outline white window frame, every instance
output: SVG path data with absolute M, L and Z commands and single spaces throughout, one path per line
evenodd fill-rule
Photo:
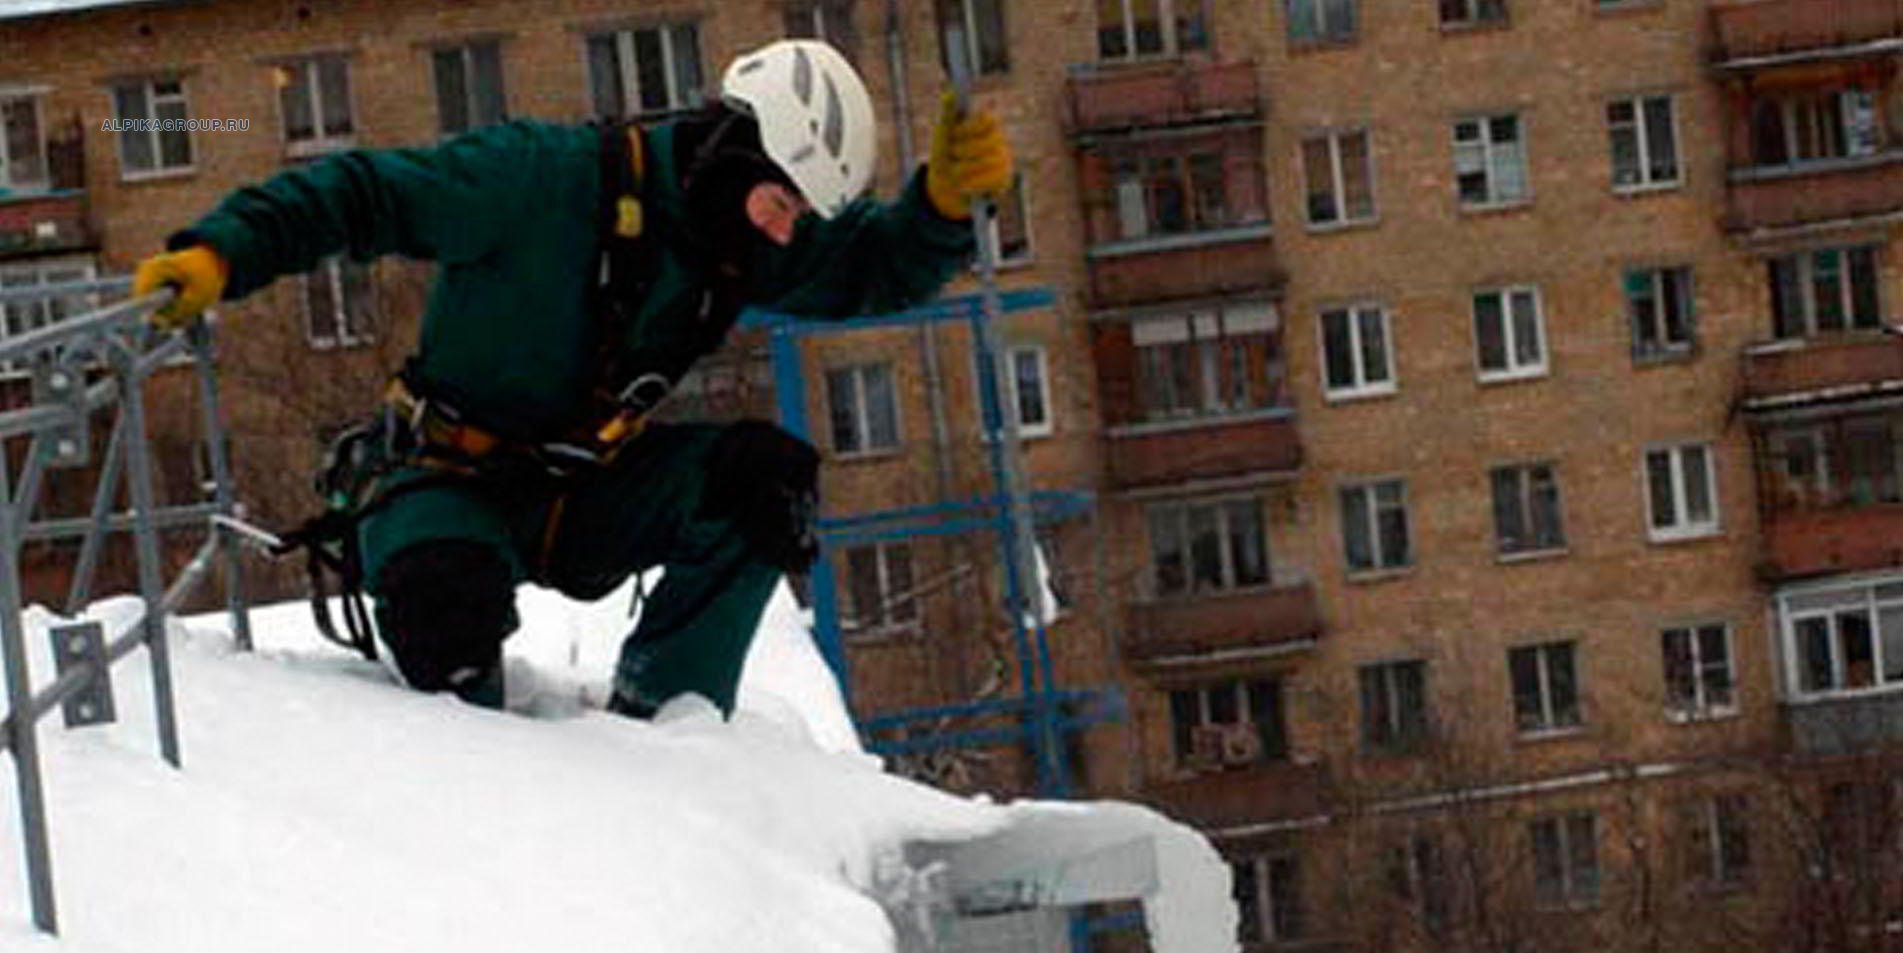
M 1516 734 L 1522 738 L 1539 738 L 1574 734 L 1583 730 L 1587 722 L 1586 699 L 1580 643 L 1576 640 L 1560 640 L 1511 646 L 1507 650 L 1507 669 L 1509 696 Z M 1535 660 L 1540 710 L 1540 723 L 1537 727 L 1523 728 L 1518 723 L 1518 689 L 1512 668 L 1513 654 L 1519 651 L 1531 651 Z M 1554 694 L 1555 651 L 1563 647 L 1568 649 L 1574 695 L 1573 704 L 1576 722 L 1569 724 L 1562 723 Z
M 836 456 L 841 459 L 882 456 L 895 452 L 904 445 L 905 439 L 902 416 L 900 411 L 899 378 L 896 366 L 890 362 L 872 362 L 846 365 L 827 369 L 828 375 L 843 372 L 850 375 L 852 380 L 852 410 L 856 431 L 867 445 L 848 449 L 839 448 L 839 434 L 831 425 L 831 403 L 833 396 L 829 387 L 826 407 L 832 447 Z M 876 369 L 883 369 L 891 384 L 889 391 L 892 396 L 893 443 L 889 445 L 872 445 L 871 413 L 867 395 L 866 376 Z
M 1538 287 L 1531 285 L 1514 285 L 1476 290 L 1471 297 L 1472 306 L 1475 364 L 1479 381 L 1489 383 L 1531 379 L 1545 377 L 1549 372 L 1548 336 L 1544 327 L 1543 297 Z M 1499 313 L 1502 324 L 1500 336 L 1504 346 L 1505 366 L 1490 370 L 1484 362 L 1480 329 L 1480 298 L 1491 296 L 1499 298 Z M 1523 296 L 1530 299 L 1533 311 L 1533 325 L 1538 355 L 1534 361 L 1522 363 L 1519 356 L 1519 331 L 1514 312 L 1515 299 Z
M 1839 584 L 1802 587 L 1778 593 L 1776 601 L 1788 698 L 1801 702 L 1891 694 L 1903 691 L 1903 680 L 1885 681 L 1886 664 L 1882 612 L 1887 609 L 1903 612 L 1903 576 L 1888 576 L 1848 585 Z M 1869 619 L 1872 643 L 1872 685 L 1861 688 L 1835 687 L 1819 691 L 1804 688 L 1801 648 L 1798 641 L 1798 624 L 1820 616 L 1828 621 L 1827 637 L 1833 686 L 1842 686 L 1847 682 L 1838 615 L 1846 611 L 1862 611 Z M 1810 602 L 1805 608 L 1793 609 L 1793 603 Z
M 1536 904 L 1543 909 L 1575 909 L 1595 906 L 1599 903 L 1604 887 L 1604 866 L 1599 850 L 1600 831 L 1596 813 L 1591 811 L 1575 811 L 1535 819 L 1529 822 L 1529 835 L 1534 856 L 1531 868 L 1534 878 Z M 1538 900 L 1539 852 L 1539 827 L 1552 824 L 1558 851 L 1561 897 L 1555 902 Z M 1574 869 L 1574 822 L 1584 817 L 1591 829 L 1592 859 L 1590 888 L 1579 882 L 1582 872 Z
M 870 637 L 917 629 L 922 624 L 918 598 L 918 568 L 912 547 L 905 540 L 872 542 L 843 548 L 841 557 L 846 563 L 847 590 L 852 594 L 852 616 L 842 627 L 856 637 Z M 852 582 L 851 553 L 872 550 L 880 605 L 877 613 L 881 621 L 869 621 L 865 615 L 867 607 L 858 605 Z M 904 552 L 911 578 L 911 588 L 904 591 L 894 591 L 892 563 L 894 552 Z
M 1284 0 L 1283 9 L 1286 20 L 1285 36 L 1290 44 L 1300 46 L 1318 46 L 1351 44 L 1357 40 L 1360 30 L 1360 0 L 1346 0 L 1348 23 L 1344 26 L 1330 21 L 1330 4 L 1337 0 Z M 1314 7 L 1314 18 L 1318 28 L 1318 35 L 1313 37 L 1297 37 L 1294 28 L 1296 20 L 1295 7 L 1299 4 L 1308 4 Z
M 1030 202 L 1022 170 L 1018 170 L 1013 177 L 1012 185 L 998 200 L 993 212 L 988 221 L 991 233 L 992 247 L 997 255 L 996 265 L 1000 267 L 1011 267 L 1027 264 L 1034 260 L 1034 246 L 1032 234 Z M 1015 203 L 1023 231 L 1023 248 L 1015 254 L 1007 255 L 1003 246 L 1002 211 L 1006 202 Z M 979 266 L 975 261 L 972 266 L 975 271 Z
M 189 131 L 177 133 L 185 137 L 187 157 L 183 163 L 167 165 L 165 159 L 160 137 L 166 133 L 154 129 L 121 132 L 118 153 L 122 181 L 134 181 L 190 174 L 196 170 L 196 148 Z M 161 102 L 181 104 L 185 119 L 190 119 L 190 104 L 183 77 L 173 76 L 152 76 L 111 83 L 110 94 L 115 118 L 120 120 L 141 119 L 157 120 Z M 143 98 L 150 115 L 143 117 L 129 117 L 118 114 L 119 90 L 136 86 Z M 153 163 L 150 168 L 136 169 L 129 163 L 125 144 L 133 137 L 147 137 Z M 162 84 L 176 87 L 176 92 L 160 95 L 157 88 Z
M 1406 571 L 1416 563 L 1417 547 L 1410 512 L 1410 493 L 1406 479 L 1388 477 L 1353 481 L 1341 484 L 1337 494 L 1337 503 L 1341 508 L 1340 518 L 1343 529 L 1343 547 L 1344 565 L 1350 579 Z M 1358 568 L 1349 561 L 1347 537 L 1350 528 L 1346 502 L 1342 497 L 1349 493 L 1364 494 L 1367 498 L 1368 524 L 1362 528 L 1369 536 L 1369 548 L 1373 556 L 1373 565 Z M 1400 510 L 1406 539 L 1406 559 L 1396 562 L 1383 549 L 1381 534 L 1381 515 L 1384 510 Z M 1379 490 L 1389 485 L 1398 487 L 1399 503 L 1382 503 Z
M 1454 121 L 1452 132 L 1454 151 L 1454 180 L 1457 202 L 1462 210 L 1475 211 L 1515 207 L 1532 201 L 1532 186 L 1528 145 L 1528 130 L 1523 114 L 1516 112 L 1501 113 L 1461 117 Z M 1493 140 L 1493 122 L 1503 119 L 1512 119 L 1516 134 L 1519 193 L 1502 197 L 1501 174 L 1508 148 Z M 1486 175 L 1487 198 L 1472 202 L 1461 195 L 1459 183 L 1463 154 L 1474 155 L 1477 148 L 1480 164 Z M 1478 139 L 1462 140 L 1461 126 L 1472 123 L 1479 131 Z
M 352 348 L 373 343 L 375 339 L 371 329 L 352 329 L 351 308 L 345 292 L 344 269 L 354 266 L 365 269 L 366 283 L 373 300 L 369 305 L 370 311 L 375 312 L 376 278 L 373 264 L 365 262 L 350 262 L 340 255 L 323 259 L 313 270 L 302 276 L 301 298 L 304 315 L 304 324 L 307 344 L 313 349 L 322 351 Z M 314 320 L 309 283 L 316 280 L 324 280 L 330 288 L 335 334 L 318 335 Z
M 276 69 L 284 71 L 279 81 L 289 84 L 302 80 L 312 117 L 312 136 L 292 139 L 281 96 L 277 97 L 281 131 L 288 156 L 301 157 L 348 149 L 354 147 L 360 118 L 355 102 L 355 81 L 352 75 L 352 59 L 344 54 L 330 53 L 306 56 L 278 64 Z M 350 127 L 347 133 L 331 134 L 327 131 L 324 116 L 325 101 L 320 72 L 322 63 L 332 60 L 341 64 L 345 96 L 346 117 Z
M 1445 16 L 1445 7 L 1438 5 L 1439 21 L 1441 28 L 1454 30 L 1479 28 L 1508 22 L 1509 16 L 1506 0 L 1456 0 L 1465 12 L 1461 15 L 1451 19 Z M 1489 17 L 1482 14 L 1489 9 L 1499 11 L 1496 15 Z
M 432 75 L 433 93 L 437 99 L 438 130 L 440 135 L 451 136 L 507 120 L 507 85 L 504 76 L 501 40 L 493 38 L 480 38 L 429 49 Z M 457 130 L 446 129 L 446 118 L 441 109 L 439 66 L 438 55 L 455 53 L 463 78 L 464 107 L 468 120 L 466 128 Z M 496 50 L 497 72 L 497 98 L 501 105 L 501 113 L 493 120 L 484 120 L 478 115 L 483 99 L 477 89 L 475 51 L 477 47 L 492 47 Z
M 1007 346 L 1006 355 L 1010 375 L 1004 386 L 1006 409 L 1017 419 L 1020 437 L 1033 438 L 1050 436 L 1054 431 L 1053 413 L 1047 351 L 1041 344 Z M 1044 420 L 1033 422 L 1025 420 L 1019 388 L 1018 362 L 1022 356 L 1029 356 L 1036 368 L 1036 383 L 1039 401 L 1044 413 Z
M 1004 64 L 999 67 L 986 68 L 981 57 L 978 24 L 973 0 L 938 0 L 943 3 L 953 3 L 958 5 L 965 44 L 966 61 L 974 76 L 1000 76 L 1009 74 L 1013 57 L 1010 50 L 1009 22 L 1004 0 L 998 0 L 1000 41 L 1004 50 Z M 941 51 L 949 55 L 949 38 L 942 22 L 938 24 Z M 932 16 L 937 17 L 936 3 Z
M 1616 137 L 1623 128 L 1633 136 L 1636 148 L 1638 179 L 1632 182 L 1620 183 L 1615 151 L 1609 151 L 1612 190 L 1621 195 L 1678 188 L 1684 184 L 1685 164 L 1682 147 L 1676 96 L 1667 92 L 1619 97 L 1607 103 L 1606 114 L 1609 135 Z M 1653 145 L 1646 110 L 1647 104 L 1662 100 L 1667 110 L 1672 139 L 1673 175 L 1668 178 L 1652 178 Z M 1633 109 L 1633 119 L 1628 123 L 1616 123 L 1611 116 L 1611 108 L 1623 104 Z
M 1121 23 L 1126 53 L 1119 56 L 1104 56 L 1100 37 L 1095 43 L 1099 61 L 1114 63 L 1169 59 L 1182 56 L 1184 52 L 1176 27 L 1177 19 L 1175 12 L 1177 5 L 1184 4 L 1200 8 L 1204 26 L 1205 41 L 1203 46 L 1195 49 L 1207 49 L 1209 45 L 1208 37 L 1211 27 L 1211 0 L 1156 0 L 1158 7 L 1159 30 L 1163 38 L 1163 50 L 1155 53 L 1142 53 L 1137 50 L 1134 4 L 1135 0 L 1121 0 Z M 1105 25 L 1099 22 L 1099 34 Z
M 1373 223 L 1379 221 L 1379 207 L 1375 177 L 1375 158 L 1371 132 L 1366 126 L 1318 132 L 1301 138 L 1303 153 L 1301 165 L 1304 182 L 1304 217 L 1310 231 L 1326 231 Z M 1335 218 L 1323 221 L 1312 218 L 1306 197 L 1313 192 L 1313 182 L 1307 158 L 1307 146 L 1314 141 L 1326 141 L 1329 158 L 1329 186 L 1333 195 L 1337 213 Z M 1357 135 L 1363 138 L 1368 196 L 1368 214 L 1357 216 L 1352 214 L 1347 194 L 1342 154 L 1342 139 Z
M 1301 927 L 1303 915 L 1300 898 L 1278 898 L 1273 888 L 1272 865 L 1284 861 L 1296 871 L 1293 877 L 1298 893 L 1302 879 L 1298 856 L 1291 852 L 1277 852 L 1252 856 L 1234 862 L 1248 866 L 1254 871 L 1258 919 L 1255 928 L 1262 944 L 1288 943 L 1299 940 L 1305 931 Z M 1291 935 L 1283 935 L 1277 928 L 1277 913 L 1284 903 L 1292 906 L 1297 927 Z
M 616 70 L 624 112 L 623 118 L 659 115 L 691 109 L 704 102 L 707 96 L 706 62 L 701 48 L 702 28 L 700 21 L 692 19 L 677 19 L 609 30 L 593 31 L 583 41 L 584 68 L 592 72 L 588 42 L 609 37 L 613 44 Z M 640 79 L 634 42 L 636 34 L 653 31 L 659 38 L 667 105 L 659 110 L 647 110 L 642 105 Z M 676 88 L 679 79 L 676 68 L 681 31 L 693 30 L 696 60 L 701 64 L 701 88 L 688 92 Z M 591 102 L 589 106 L 592 115 L 603 115 L 602 104 Z M 590 75 L 590 98 L 594 94 Z
M 1321 361 L 1319 368 L 1325 399 L 1331 403 L 1391 395 L 1399 390 L 1390 310 L 1378 302 L 1359 302 L 1325 309 L 1319 315 L 1320 329 L 1318 339 Z M 1330 379 L 1328 322 L 1331 315 L 1345 315 L 1354 383 L 1338 387 Z M 1373 379 L 1365 360 L 1366 352 L 1363 331 L 1364 317 L 1371 314 L 1378 318 L 1383 365 L 1380 369 L 1382 379 Z
M 1686 441 L 1675 443 L 1650 445 L 1641 452 L 1640 473 L 1645 502 L 1644 516 L 1648 537 L 1653 542 L 1670 542 L 1715 536 L 1722 531 L 1722 509 L 1717 477 L 1716 444 L 1708 441 Z M 1673 495 L 1674 523 L 1664 527 L 1655 526 L 1653 522 L 1654 505 L 1650 467 L 1650 458 L 1660 452 L 1668 455 Z M 1685 451 L 1691 448 L 1703 448 L 1704 476 L 1710 503 L 1710 518 L 1704 521 L 1694 521 L 1689 518 Z
M 75 258 L 28 259 L 0 264 L 0 290 L 50 284 L 49 275 L 59 275 L 62 283 L 70 281 L 91 281 L 97 278 L 97 264 L 92 258 Z M 50 314 L 51 302 L 46 299 L 33 299 L 29 301 L 0 302 L 0 342 L 12 337 L 10 311 L 36 306 L 49 310 L 42 317 L 41 327 L 53 326 L 70 317 L 71 313 L 55 317 Z M 31 368 L 26 358 L 20 360 L 0 362 L 0 380 L 24 379 L 31 376 Z M 84 311 L 98 306 L 97 294 L 87 294 L 64 300 L 67 308 L 78 306 Z M 29 274 L 32 280 L 16 283 L 13 279 Z
M 1739 687 L 1736 671 L 1736 655 L 1732 626 L 1722 621 L 1704 621 L 1660 627 L 1661 671 L 1664 679 L 1666 718 L 1676 723 L 1687 723 L 1735 716 L 1739 713 L 1738 700 Z M 1689 707 L 1674 707 L 1666 659 L 1665 641 L 1672 633 L 1684 633 L 1689 647 L 1693 693 Z M 1723 704 L 1715 703 L 1707 697 L 1706 674 L 1718 668 L 1718 664 L 1703 657 L 1702 632 L 1714 628 L 1722 632 L 1725 657 L 1722 661 L 1722 670 L 1729 685 L 1731 699 Z
M 38 91 L 0 88 L 0 189 L 20 192 L 51 189 L 53 174 L 48 153 L 44 104 Z M 12 160 L 7 153 L 8 133 L 4 126 L 4 106 L 8 103 L 23 102 L 28 103 L 33 113 L 34 128 L 41 178 L 33 180 L 14 180 Z
M 1834 120 L 1841 127 L 1844 149 L 1843 155 L 1829 155 L 1806 158 L 1798 156 L 1799 130 L 1798 106 L 1807 94 L 1775 96 L 1771 104 L 1777 109 L 1787 161 L 1780 164 L 1768 164 L 1768 168 L 1798 168 L 1864 158 L 1881 153 L 1883 128 L 1877 109 L 1875 92 L 1860 87 L 1850 86 L 1825 92 L 1834 102 Z M 1857 139 L 1858 125 L 1853 119 L 1852 112 L 1857 97 L 1864 97 L 1870 110 L 1867 119 L 1872 142 L 1862 143 Z
M 1777 307 L 1774 282 L 1776 262 L 1788 260 L 1795 262 L 1795 280 L 1801 292 L 1803 339 L 1881 329 L 1884 325 L 1885 297 L 1882 254 L 1878 247 L 1869 245 L 1845 245 L 1812 248 L 1766 259 L 1767 283 L 1772 284 L 1773 308 Z M 1837 259 L 1840 277 L 1839 301 L 1845 320 L 1842 329 L 1820 329 L 1818 322 L 1818 296 L 1816 292 L 1816 255 L 1832 255 Z M 1864 318 L 1857 310 L 1852 253 L 1866 250 L 1870 256 L 1870 270 L 1877 297 L 1878 314 L 1868 317 L 1868 324 L 1860 323 Z M 1772 316 L 1775 334 L 1777 317 L 1774 309 Z
M 1276 407 L 1286 394 L 1270 393 L 1258 402 L 1251 377 L 1235 375 L 1237 353 L 1248 358 L 1251 344 L 1260 336 L 1274 342 L 1279 353 L 1280 314 L 1272 304 L 1247 301 L 1211 311 L 1194 311 L 1133 320 L 1131 330 L 1136 362 L 1138 416 L 1146 423 L 1182 420 L 1219 419 Z M 1176 348 L 1187 348 L 1194 365 L 1194 395 L 1176 394 L 1173 382 L 1170 389 L 1176 400 L 1168 407 L 1156 405 L 1148 366 L 1155 354 L 1167 356 Z M 1271 361 L 1267 374 L 1272 392 L 1286 386 L 1286 371 Z M 1193 397 L 1186 406 L 1183 396 Z
M 1159 511 L 1169 511 L 1175 516 L 1174 527 L 1181 541 L 1185 568 L 1184 586 L 1181 591 L 1162 593 L 1158 584 L 1157 540 L 1152 534 L 1148 540 L 1150 569 L 1147 577 L 1152 598 L 1177 599 L 1205 597 L 1266 588 L 1275 585 L 1275 563 L 1268 523 L 1261 498 L 1253 495 L 1242 495 L 1177 500 L 1154 503 L 1144 511 L 1145 532 L 1149 535 Z M 1229 509 L 1239 503 L 1252 507 L 1260 533 L 1260 543 L 1265 579 L 1259 583 L 1242 583 L 1238 581 L 1237 560 L 1230 541 L 1234 538 L 1231 529 Z M 1212 510 L 1215 516 L 1220 584 L 1213 587 L 1198 587 L 1195 582 L 1194 557 L 1194 537 L 1190 527 L 1191 510 Z
M 1735 871 L 1727 870 L 1725 863 L 1726 847 L 1726 826 L 1723 822 L 1724 805 L 1728 802 L 1739 813 L 1738 826 L 1748 832 L 1750 828 L 1749 802 L 1744 794 L 1734 792 L 1716 794 L 1698 799 L 1696 821 L 1702 828 L 1707 851 L 1704 857 L 1698 858 L 1702 871 L 1699 881 L 1713 887 L 1736 887 L 1748 881 L 1750 866 L 1749 851 L 1751 838 L 1747 832 L 1744 841 L 1747 855 L 1744 867 Z
M 1689 354 L 1697 348 L 1697 327 L 1696 287 L 1691 265 L 1653 266 L 1624 269 L 1621 280 L 1621 295 L 1625 303 L 1634 356 L 1641 360 L 1673 357 Z M 1630 287 L 1633 276 L 1644 276 L 1656 308 L 1653 317 L 1656 344 L 1647 346 L 1641 338 L 1641 320 Z M 1683 307 L 1682 321 L 1684 340 L 1671 340 L 1666 315 L 1668 303 L 1675 300 Z M 1667 275 L 1676 275 L 1680 294 L 1675 297 L 1667 293 Z

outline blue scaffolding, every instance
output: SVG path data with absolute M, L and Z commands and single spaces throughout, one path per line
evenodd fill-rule
M 843 321 L 825 321 L 752 310 L 743 317 L 744 326 L 767 330 L 779 418 L 785 429 L 811 440 L 799 342 L 806 337 L 964 320 L 973 327 L 979 401 L 988 442 L 993 491 L 986 495 L 822 519 L 819 525 L 822 554 L 842 546 L 992 531 L 1005 568 L 1005 606 L 1011 623 L 1018 664 L 1018 696 L 907 710 L 858 720 L 870 751 L 888 755 L 1025 743 L 1031 753 L 1040 797 L 1070 797 L 1071 785 L 1064 740 L 1068 734 L 1124 716 L 1124 701 L 1117 688 L 1059 689 L 1055 678 L 1047 630 L 1042 614 L 1032 611 L 1028 586 L 1012 555 L 1021 542 L 1017 508 L 1027 508 L 1032 524 L 1050 524 L 1092 512 L 1096 497 L 1087 490 L 1027 490 L 1018 497 L 1006 475 L 1006 433 L 1001 384 L 987 334 L 979 333 L 986 313 L 979 295 L 951 297 L 906 311 Z M 851 670 L 842 639 L 836 572 L 824 554 L 813 570 L 811 590 L 819 645 L 850 706 L 853 700 Z M 1050 307 L 1056 297 L 1046 288 L 1003 291 L 998 300 L 1000 314 Z M 915 733 L 912 726 L 1001 716 L 1012 721 L 1009 727 Z

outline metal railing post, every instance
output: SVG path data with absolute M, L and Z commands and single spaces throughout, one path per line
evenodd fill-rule
M 0 452 L 0 541 L 8 565 L 0 573 L 0 654 L 4 655 L 8 710 L 9 744 L 14 760 L 33 919 L 37 928 L 50 934 L 57 932 L 57 914 L 53 890 L 43 788 L 27 656 L 25 652 L 19 574 L 20 535 L 16 528 L 5 454 Z
M 175 721 L 168 638 L 166 633 L 159 545 L 152 517 L 155 507 L 145 419 L 144 380 L 138 366 L 140 356 L 124 346 L 114 349 L 115 372 L 119 374 L 120 397 L 126 430 L 127 488 L 133 516 L 139 586 L 145 609 L 142 625 L 150 658 L 158 732 L 162 756 L 175 767 L 182 767 Z
M 234 518 L 238 515 L 225 431 L 221 417 L 219 392 L 213 360 L 214 356 L 211 328 L 207 322 L 199 322 L 188 332 L 199 383 L 204 434 L 214 486 L 214 501 L 220 514 Z M 218 536 L 224 562 L 226 605 L 232 621 L 236 646 L 240 651 L 251 651 L 253 644 L 245 595 L 240 547 L 230 532 L 214 525 L 211 531 Z

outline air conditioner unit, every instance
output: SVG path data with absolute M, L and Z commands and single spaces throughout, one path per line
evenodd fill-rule
M 1194 770 L 1213 770 L 1223 764 L 1225 729 L 1224 725 L 1198 725 L 1191 728 L 1189 750 L 1186 755 L 1186 766 Z
M 1222 762 L 1226 765 L 1243 765 L 1255 763 L 1262 757 L 1262 739 L 1252 724 L 1235 724 L 1224 726 L 1222 745 Z

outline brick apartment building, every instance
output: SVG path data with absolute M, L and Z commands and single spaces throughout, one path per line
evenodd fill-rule
M 1050 635 L 1059 684 L 1120 690 L 1125 716 L 1075 733 L 1069 763 L 1082 794 L 1140 799 L 1201 825 L 1234 862 L 1249 947 L 1590 949 L 1637 944 L 1820 950 L 1903 950 L 1903 542 L 1903 343 L 1884 331 L 1903 289 L 1896 236 L 1903 214 L 1903 4 L 1889 0 L 603 0 L 157 0 L 0 3 L 0 285 L 121 272 L 234 185 L 337 148 L 418 144 L 509 115 L 570 119 L 689 107 L 734 53 L 785 34 L 826 36 L 856 60 L 881 109 L 884 193 L 921 154 L 941 84 L 941 23 L 958 18 L 980 69 L 976 92 L 1005 117 L 1023 176 L 1000 221 L 1006 288 L 1051 290 L 1056 303 L 1008 319 L 1010 386 L 1034 485 L 1091 492 L 1094 510 L 1042 533 L 1066 606 Z M 422 268 L 338 261 L 227 310 L 223 346 L 241 491 L 266 518 L 293 518 L 322 434 L 364 407 L 412 334 Z M 832 517 L 989 492 L 966 333 L 918 326 L 827 337 L 802 352 Z M 1006 696 L 1015 667 L 990 542 L 959 536 L 833 552 L 861 715 Z M 683 400 L 713 415 L 770 407 L 753 342 L 739 341 Z M 1023 759 L 991 748 L 903 758 L 902 768 L 969 790 L 1021 791 Z M 187 381 L 154 426 L 174 499 L 198 492 Z M 248 121 L 249 131 L 121 135 L 100 131 L 103 119 L 183 116 Z M 10 305 L 5 334 L 59 313 Z

